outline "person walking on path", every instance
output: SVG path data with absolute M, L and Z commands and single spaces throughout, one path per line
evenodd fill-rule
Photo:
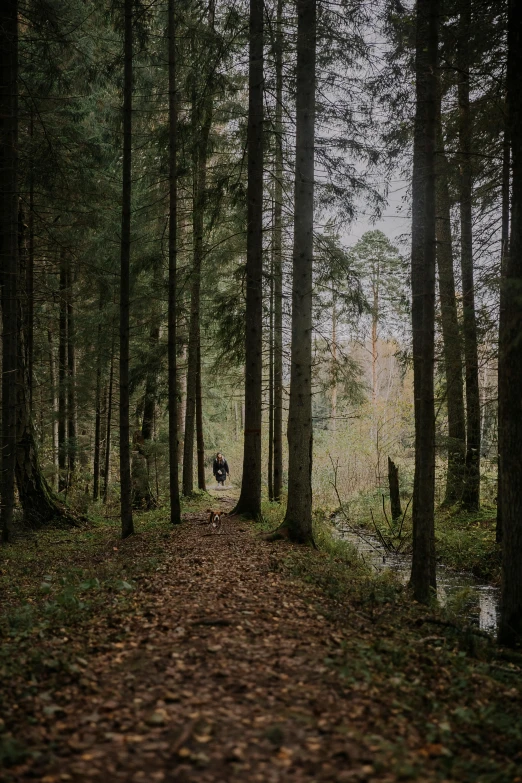
M 214 461 L 213 466 L 213 473 L 219 486 L 225 487 L 224 486 L 227 474 L 230 478 L 230 474 L 228 464 L 226 460 L 220 452 L 218 452 Z

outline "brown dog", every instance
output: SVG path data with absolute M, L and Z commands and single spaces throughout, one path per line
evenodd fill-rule
M 220 529 L 222 522 L 222 517 L 226 515 L 226 512 L 214 511 L 210 509 L 207 509 L 207 513 L 209 513 L 209 523 L 212 527 L 216 529 Z

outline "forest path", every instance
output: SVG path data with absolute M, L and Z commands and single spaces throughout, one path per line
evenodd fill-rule
M 376 629 L 375 620 L 331 602 L 320 589 L 293 578 L 284 563 L 289 554 L 299 557 L 301 552 L 285 543 L 272 544 L 255 534 L 247 521 L 226 517 L 218 533 L 209 527 L 205 513 L 187 513 L 183 526 L 163 535 L 163 551 L 156 570 L 142 575 L 125 611 L 110 612 L 90 628 L 85 658 L 77 657 L 82 676 L 62 677 L 53 692 L 37 697 L 44 700 L 24 739 L 48 750 L 9 772 L 8 780 L 48 783 L 99 781 L 198 783 L 352 781 L 442 780 L 435 767 L 445 748 L 424 737 L 412 708 L 400 702 L 404 675 L 416 677 L 425 653 L 425 638 L 410 645 L 412 659 L 406 658 L 393 678 L 373 650 L 377 636 L 395 636 L 389 625 Z M 149 543 L 138 535 L 118 545 L 136 559 Z M 445 676 L 434 667 L 429 688 L 445 682 Z

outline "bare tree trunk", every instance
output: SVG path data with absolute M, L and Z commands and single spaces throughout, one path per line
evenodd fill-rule
M 120 470 L 122 539 L 134 534 L 132 510 L 132 489 L 130 451 L 129 393 L 129 344 L 130 328 L 129 321 L 130 297 L 131 216 L 132 160 L 132 93 L 133 71 L 133 0 L 124 0 L 124 69 L 123 92 L 123 160 L 121 245 L 120 272 L 120 418 L 119 422 L 120 436 Z
M 58 362 L 58 452 L 59 474 L 59 492 L 67 490 L 67 387 L 67 268 L 66 251 L 62 249 L 60 253 L 59 280 L 59 339 Z
M 268 493 L 269 501 L 272 502 L 274 498 L 273 491 L 273 465 L 274 435 L 274 368 L 273 364 L 274 358 L 274 265 L 273 250 L 272 248 L 270 268 L 270 291 L 269 314 L 269 331 L 268 340 L 269 344 L 268 369 L 268 411 L 269 415 L 268 428 L 268 458 L 267 473 Z
M 249 31 L 249 95 L 247 141 L 248 173 L 247 200 L 246 310 L 245 367 L 245 420 L 242 483 L 240 497 L 234 511 L 256 517 L 261 513 L 261 469 L 262 381 L 262 324 L 263 226 L 263 71 L 264 7 L 262 0 L 250 0 Z
M 435 162 L 438 49 L 439 0 L 418 0 L 416 10 L 416 104 L 413 157 L 412 224 L 412 310 L 415 416 L 415 465 L 413 507 L 413 543 L 411 583 L 415 600 L 428 603 L 436 586 L 434 523 L 435 455 L 434 370 L 434 323 L 436 251 Z
M 291 371 L 288 434 L 289 456 L 288 501 L 285 518 L 276 535 L 283 535 L 296 542 L 305 544 L 313 541 L 312 528 L 312 453 L 313 441 L 312 418 L 312 318 L 314 187 L 315 102 L 316 88 L 316 33 L 317 13 L 316 0 L 298 0 L 297 7 L 298 26 L 297 33 L 296 94 L 296 143 L 292 309 Z
M 101 397 L 102 391 L 101 385 L 102 369 L 102 352 L 101 348 L 102 338 L 102 328 L 101 317 L 103 305 L 103 289 L 100 285 L 99 306 L 99 320 L 97 334 L 97 352 L 96 375 L 95 406 L 95 423 L 94 446 L 93 471 L 93 501 L 99 500 L 100 469 L 101 441 L 101 429 L 102 407 Z
M 473 250 L 472 245 L 472 195 L 473 181 L 471 155 L 472 151 L 472 132 L 470 106 L 470 73 L 469 31 L 471 23 L 471 0 L 461 0 L 458 49 L 457 54 L 458 80 L 460 170 L 460 195 L 461 255 L 465 373 L 467 426 L 466 473 L 462 501 L 463 507 L 469 511 L 478 510 L 480 503 L 480 411 L 478 345 L 474 292 Z
M 168 30 L 169 46 L 168 50 L 169 74 L 169 241 L 168 304 L 168 393 L 169 415 L 169 475 L 170 519 L 172 525 L 181 523 L 178 464 L 177 390 L 178 392 L 176 319 L 177 299 L 177 134 L 178 119 L 177 98 L 176 33 L 175 0 L 168 0 Z
M 74 478 L 76 463 L 77 437 L 76 381 L 75 329 L 73 297 L 73 277 L 69 258 L 67 258 L 66 281 L 67 315 L 67 418 L 68 466 L 69 484 L 71 484 Z
M 177 366 L 177 371 L 179 394 L 179 401 L 177 407 L 178 439 L 178 464 L 182 464 L 184 449 L 184 429 L 186 413 L 187 391 L 187 374 L 186 370 L 187 356 L 187 346 L 183 345 L 180 352 L 178 349 L 177 357 L 181 359 L 183 367 Z
M 508 64 L 507 71 L 508 137 L 511 141 L 512 159 L 512 185 L 511 238 L 509 255 L 503 259 L 502 277 L 503 315 L 499 340 L 499 450 L 502 497 L 502 595 L 498 639 L 501 644 L 514 646 L 522 640 L 522 465 L 520 457 L 522 446 L 522 312 L 521 302 L 522 282 L 522 96 L 520 88 L 522 73 L 522 10 L 520 3 L 510 0 L 508 15 Z
M 465 464 L 466 435 L 464 401 L 462 351 L 462 343 L 458 318 L 453 265 L 453 250 L 451 230 L 451 211 L 448 183 L 448 162 L 445 154 L 440 111 L 440 79 L 438 79 L 437 116 L 436 200 L 437 210 L 436 236 L 437 242 L 437 257 L 444 363 L 445 367 L 448 426 L 448 463 L 444 505 L 452 505 L 460 501 L 463 491 Z
M 146 442 L 152 440 L 153 434 L 154 418 L 158 392 L 158 375 L 155 357 L 157 353 L 160 335 L 160 328 L 158 323 L 154 323 L 150 328 L 149 337 L 150 356 L 154 357 L 153 365 L 147 373 L 145 387 L 143 413 L 141 432 L 142 439 Z
M 202 391 L 201 370 L 201 345 L 198 346 L 197 362 L 196 385 L 196 428 L 197 450 L 198 487 L 201 490 L 206 491 L 205 472 L 205 453 L 203 431 Z
M 18 348 L 17 331 L 18 224 L 18 156 L 18 3 L 14 0 L 5 0 L 0 13 L 0 266 L 2 289 L 2 453 L 1 507 L 2 541 L 9 542 L 12 538 L 13 515 L 15 488 L 16 429 L 16 387 L 14 381 L 16 372 Z
M 41 470 L 31 413 L 28 374 L 29 369 L 27 347 L 27 300 L 25 296 L 26 291 L 21 288 L 17 303 L 18 345 L 18 352 L 14 387 L 16 391 L 16 454 L 15 473 L 19 497 L 24 513 L 25 521 L 33 526 L 38 527 L 58 519 L 74 525 L 76 521 L 73 516 L 53 493 Z M 25 280 L 27 273 L 27 251 L 23 216 L 20 211 L 19 234 L 19 248 L 18 255 L 20 279 Z
M 506 126 L 504 132 L 502 178 L 502 221 L 501 244 L 501 283 L 505 276 L 509 252 L 510 197 L 510 175 L 511 153 L 510 142 L 508 132 L 508 117 L 506 116 Z M 500 455 L 498 461 L 499 466 L 498 473 L 496 539 L 497 543 L 502 542 L 503 495 L 501 483 Z M 505 285 L 501 284 L 500 291 L 499 326 L 499 333 L 503 333 L 505 328 Z M 499 393 L 498 408 L 499 427 L 503 416 L 501 409 L 503 402 L 502 395 Z
M 331 366 L 332 364 L 331 377 L 332 388 L 331 391 L 331 419 L 329 429 L 334 432 L 337 430 L 337 322 L 336 301 L 336 297 L 334 292 L 332 304 L 332 357 Z
M 372 400 L 374 408 L 374 416 L 375 414 L 375 407 L 377 396 L 377 370 L 378 352 L 377 347 L 378 333 L 379 297 L 380 271 L 379 261 L 377 259 L 377 269 L 373 271 L 372 279 L 373 297 L 372 326 Z
M 95 402 L 95 422 L 94 445 L 93 472 L 93 500 L 97 501 L 99 497 L 100 465 L 101 439 L 101 368 L 99 363 L 97 367 L 96 379 Z
M 212 108 L 208 110 L 202 126 L 198 127 L 197 96 L 194 89 L 192 99 L 192 126 L 195 137 L 199 133 L 199 138 L 194 142 L 193 163 L 193 258 L 187 376 L 187 394 L 183 470 L 183 494 L 189 496 L 193 491 L 193 476 L 194 432 L 197 439 L 203 437 L 197 426 L 198 418 L 197 388 L 198 384 L 198 358 L 200 351 L 200 306 L 201 270 L 204 252 L 203 243 L 204 217 L 206 194 L 206 173 L 208 138 L 210 130 Z M 198 484 L 200 479 L 199 452 L 198 446 Z
M 30 163 L 29 182 L 29 204 L 28 227 L 28 250 L 26 284 L 27 312 L 27 334 L 26 338 L 27 348 L 28 377 L 29 389 L 28 388 L 31 416 L 33 412 L 34 361 L 34 256 L 35 252 L 34 239 L 34 172 L 33 163 L 32 159 Z M 29 129 L 29 134 L 32 140 L 34 128 L 33 110 L 31 106 L 30 114 Z
M 238 404 L 237 400 L 235 400 L 234 403 L 234 415 L 235 431 L 235 435 L 236 441 L 239 437 L 240 429 L 240 418 Z
M 282 323 L 283 301 L 282 291 L 283 275 L 283 262 L 282 247 L 283 243 L 282 220 L 282 211 L 283 193 L 282 189 L 283 171 L 283 124 L 282 120 L 283 98 L 283 0 L 277 0 L 275 48 L 276 95 L 275 116 L 275 176 L 274 199 L 274 390 L 273 459 L 274 463 L 273 496 L 275 501 L 280 502 L 282 490 L 283 466 L 282 454 L 283 412 L 283 334 Z
M 388 479 L 389 483 L 390 499 L 392 520 L 396 521 L 401 518 L 402 514 L 398 469 L 394 462 L 388 456 Z
M 105 505 L 107 503 L 110 480 L 110 461 L 111 439 L 112 414 L 113 400 L 114 371 L 114 337 L 112 337 L 111 350 L 108 391 L 105 448 L 104 472 L 103 501 Z
M 52 413 L 51 424 L 52 462 L 54 467 L 52 486 L 53 490 L 58 490 L 58 479 L 59 474 L 58 451 L 59 447 L 58 430 L 58 416 L 59 406 L 57 393 L 56 374 L 56 364 L 55 360 L 53 342 L 51 329 L 48 328 L 47 333 L 48 338 L 49 358 L 50 397 L 50 408 Z

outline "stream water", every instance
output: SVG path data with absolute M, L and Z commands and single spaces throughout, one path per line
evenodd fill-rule
M 466 590 L 465 599 L 462 604 L 462 609 L 468 616 L 470 623 L 475 623 L 483 630 L 489 633 L 495 633 L 497 626 L 497 615 L 500 590 L 496 587 L 478 582 L 471 574 L 457 572 L 437 563 L 437 597 L 441 605 L 445 605 L 457 593 Z M 396 572 L 403 585 L 408 582 L 411 570 L 411 558 L 407 555 L 397 555 L 387 552 L 378 538 L 364 531 L 360 534 L 343 526 L 341 519 L 334 522 L 340 538 L 349 542 L 356 548 L 367 564 L 379 571 L 390 569 Z

